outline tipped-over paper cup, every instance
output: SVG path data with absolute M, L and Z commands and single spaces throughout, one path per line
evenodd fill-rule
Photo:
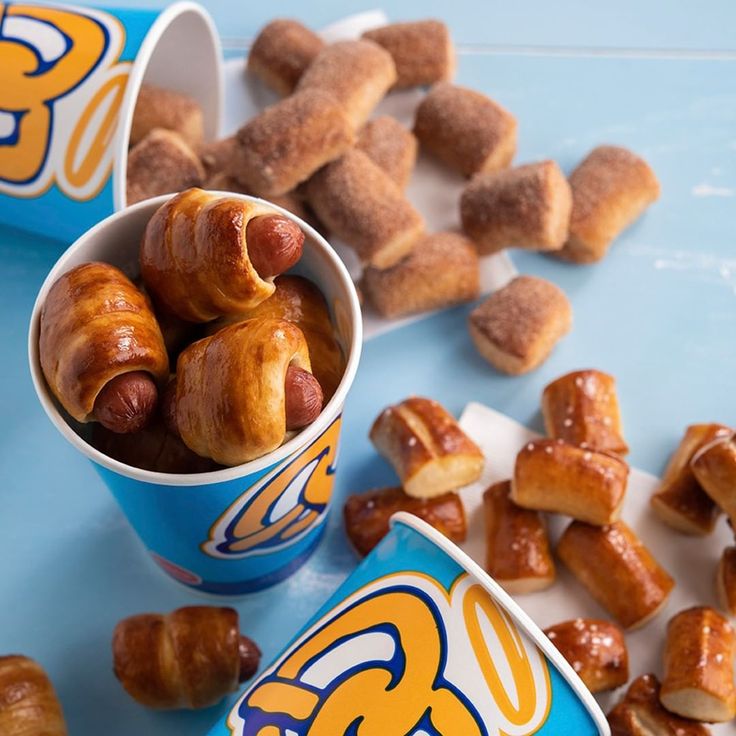
M 64 273 L 83 263 L 97 260 L 113 264 L 134 279 L 138 274 L 138 246 L 149 218 L 171 195 L 166 195 L 140 203 L 107 218 L 79 239 L 61 256 L 42 286 L 33 309 L 29 337 L 29 357 L 33 383 L 43 408 L 62 435 L 92 462 L 156 562 L 176 580 L 197 589 L 214 594 L 239 595 L 267 587 L 287 577 L 306 561 L 321 537 L 328 513 L 338 453 L 342 409 L 357 369 L 362 344 L 362 322 L 356 290 L 345 266 L 325 239 L 309 225 L 279 207 L 268 205 L 298 223 L 306 235 L 302 259 L 291 272 L 307 277 L 320 288 L 330 308 L 337 336 L 347 359 L 344 375 L 335 393 L 314 422 L 273 452 L 246 464 L 205 473 L 181 474 L 146 471 L 114 460 L 93 447 L 83 436 L 89 425 L 72 425 L 60 408 L 46 384 L 39 361 L 39 325 L 41 309 L 52 284 Z M 226 196 L 261 202 L 245 195 L 222 193 Z
M 126 167 L 129 137 L 135 104 L 142 81 L 192 96 L 202 107 L 205 139 L 214 139 L 219 133 L 222 103 L 222 74 L 221 51 L 216 29 L 205 9 L 192 2 L 176 2 L 162 11 L 134 9 L 106 10 L 75 6 L 10 3 L 0 8 L 0 222 L 69 242 L 126 204 Z
M 238 700 L 227 716 L 210 731 L 210 736 L 353 736 L 560 736 L 611 736 L 606 720 L 589 691 L 543 633 L 519 607 L 481 568 L 438 532 L 414 516 L 402 513 L 393 516 L 391 532 L 351 575 L 288 646 Z

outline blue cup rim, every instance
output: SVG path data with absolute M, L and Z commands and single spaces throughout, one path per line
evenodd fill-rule
M 390 518 L 390 528 L 400 524 L 414 531 L 438 548 L 475 579 L 520 627 L 525 633 L 553 664 L 584 705 L 599 731 L 600 736 L 610 736 L 611 732 L 607 719 L 600 706 L 573 668 L 535 622 L 511 596 L 477 563 L 444 535 L 429 524 L 416 516 L 407 512 L 397 512 Z
M 343 261 L 324 237 L 310 225 L 284 208 L 260 198 L 236 193 L 209 190 L 211 193 L 265 205 L 295 221 L 306 234 L 305 249 L 314 248 L 330 265 L 343 294 L 352 331 L 351 343 L 345 346 L 347 354 L 346 368 L 336 392 L 313 423 L 275 450 L 255 460 L 239 465 L 209 472 L 185 474 L 148 471 L 120 462 L 99 451 L 78 434 L 66 420 L 49 389 L 40 366 L 38 346 L 40 327 L 40 314 L 46 297 L 53 283 L 72 266 L 68 263 L 91 241 L 105 242 L 105 232 L 122 219 L 141 216 L 142 211 L 149 210 L 151 214 L 176 193 L 167 194 L 140 202 L 110 215 L 83 234 L 59 257 L 41 286 L 33 307 L 28 332 L 28 357 L 32 381 L 39 401 L 50 420 L 67 441 L 90 460 L 115 473 L 144 483 L 174 486 L 203 486 L 241 479 L 265 470 L 294 455 L 317 439 L 341 413 L 343 405 L 356 375 L 362 349 L 363 333 L 361 310 L 355 285 Z M 131 241 L 129 247 L 138 249 L 138 242 Z

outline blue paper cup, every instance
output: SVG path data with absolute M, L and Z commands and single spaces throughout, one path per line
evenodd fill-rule
M 294 272 L 308 277 L 319 286 L 330 307 L 338 336 L 347 357 L 346 369 L 338 389 L 315 422 L 274 451 L 257 460 L 236 467 L 200 474 L 171 474 L 142 470 L 111 459 L 88 443 L 67 420 L 49 390 L 40 367 L 38 348 L 40 310 L 51 286 L 64 273 L 84 262 L 101 261 L 116 265 L 133 278 L 138 275 L 138 246 L 149 218 L 170 196 L 166 195 L 133 206 L 104 220 L 74 243 L 60 258 L 42 285 L 33 310 L 29 335 L 29 359 L 33 382 L 41 404 L 56 427 L 72 445 L 89 458 L 117 500 L 131 524 L 159 566 L 178 581 L 198 590 L 215 594 L 238 595 L 268 587 L 286 577 L 307 561 L 324 531 L 337 462 L 342 409 L 357 369 L 362 343 L 362 321 L 356 290 L 347 270 L 327 241 L 312 227 L 281 208 L 271 206 L 299 224 L 306 236 L 302 258 Z M 222 193 L 231 197 L 259 201 L 242 195 Z
M 588 689 L 543 633 L 499 585 L 459 549 L 422 520 L 402 512 L 393 517 L 391 531 L 287 647 L 238 700 L 226 717 L 210 731 L 210 736 L 490 736 L 560 736 L 611 736 L 607 721 Z
M 127 150 L 134 107 L 142 81 L 191 95 L 202 106 L 206 139 L 214 139 L 219 133 L 223 95 L 221 48 L 214 25 L 203 7 L 191 2 L 177 2 L 160 11 L 134 9 L 102 10 L 85 7 L 23 3 L 0 3 L 0 222 L 70 242 L 102 219 L 125 207 Z

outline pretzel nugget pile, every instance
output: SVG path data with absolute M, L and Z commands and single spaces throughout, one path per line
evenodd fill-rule
M 282 275 L 300 260 L 305 236 L 297 224 L 266 206 L 190 188 L 170 199 L 154 213 L 147 225 L 140 245 L 141 288 L 111 264 L 97 263 L 81 264 L 59 278 L 48 293 L 41 315 L 39 348 L 42 370 L 52 394 L 75 422 L 95 424 L 91 439 L 100 450 L 130 465 L 163 472 L 198 472 L 245 463 L 268 453 L 315 420 L 341 380 L 345 361 L 324 297 L 314 284 L 298 276 Z

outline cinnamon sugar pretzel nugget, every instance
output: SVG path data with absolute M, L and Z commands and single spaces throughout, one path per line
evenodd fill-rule
M 201 185 L 205 177 L 205 172 L 198 157 L 178 134 L 171 131 L 159 128 L 152 131 L 129 152 L 127 163 L 126 186 L 126 201 L 128 205 L 163 194 L 175 192 Z
M 578 166 L 569 177 L 573 200 L 570 224 L 570 236 L 566 244 L 557 254 L 561 258 L 578 263 L 593 263 L 603 258 L 613 240 L 639 217 L 649 205 L 658 199 L 660 192 L 658 180 L 649 165 L 641 158 L 627 149 L 614 146 L 598 146 Z
M 367 299 L 382 316 L 391 318 L 438 309 L 473 300 L 479 295 L 479 267 L 478 256 L 473 244 L 461 235 L 449 232 L 443 232 L 423 236 L 409 255 L 393 267 L 383 270 L 368 267 L 363 271 L 362 287 Z
M 189 146 L 196 146 L 202 141 L 204 133 L 203 113 L 199 104 L 191 97 L 182 93 L 148 84 L 142 84 L 139 91 L 133 116 L 129 141 L 130 146 L 135 145 L 157 127 L 178 133 Z
M 365 32 L 362 38 L 371 40 L 386 49 L 391 55 L 396 66 L 398 77 L 394 87 L 401 88 L 430 85 L 438 82 L 451 80 L 455 72 L 456 63 L 455 52 L 447 26 L 439 21 L 430 19 L 421 21 L 397 23 L 388 25 Z
M 237 149 L 237 138 L 233 135 L 228 137 L 201 144 L 195 149 L 205 170 L 207 177 L 212 177 L 227 169 Z
M 389 53 L 371 41 L 358 40 L 338 42 L 325 47 L 317 56 L 301 77 L 295 90 L 317 89 L 329 92 L 342 105 L 355 128 L 361 126 L 368 118 L 373 110 L 397 79 L 395 65 Z
M 424 230 L 423 219 L 388 175 L 362 151 L 352 148 L 340 158 L 324 167 L 311 178 L 306 186 L 307 199 L 317 216 L 335 235 L 353 248 L 363 263 L 383 270 L 394 265 L 411 252 Z
M 558 165 L 553 161 L 549 160 L 494 172 L 479 174 L 468 184 L 462 194 L 460 206 L 462 224 L 465 233 L 477 244 L 480 254 L 491 254 L 510 246 L 535 250 L 547 251 L 560 249 L 567 239 L 572 199 L 569 185 Z
M 290 191 L 324 165 L 335 159 L 352 146 L 355 140 L 351 124 L 339 102 L 330 94 L 318 89 L 304 89 L 267 108 L 241 128 L 237 134 L 238 147 L 228 173 L 261 197 L 272 197 Z
M 544 362 L 556 344 L 570 329 L 572 322 L 572 312 L 570 304 L 562 290 L 547 280 L 529 276 L 519 276 L 490 296 L 471 312 L 468 324 L 471 337 L 480 354 L 499 371 L 514 375 L 529 372 Z
M 256 38 L 250 50 L 247 63 L 247 69 L 260 78 L 269 86 L 283 96 L 291 94 L 304 72 L 324 47 L 324 41 L 312 31 L 297 21 L 289 19 L 277 19 L 265 25 Z
M 418 145 L 415 136 L 396 120 L 390 116 L 381 116 L 366 123 L 359 133 L 357 147 L 363 151 L 402 189 L 406 188 L 416 161 Z
M 422 146 L 448 166 L 466 176 L 470 176 L 481 171 L 496 171 L 509 166 L 516 151 L 517 133 L 517 122 L 513 115 L 491 99 L 480 93 L 466 88 L 443 82 L 434 86 L 417 108 L 414 129 L 414 133 Z

